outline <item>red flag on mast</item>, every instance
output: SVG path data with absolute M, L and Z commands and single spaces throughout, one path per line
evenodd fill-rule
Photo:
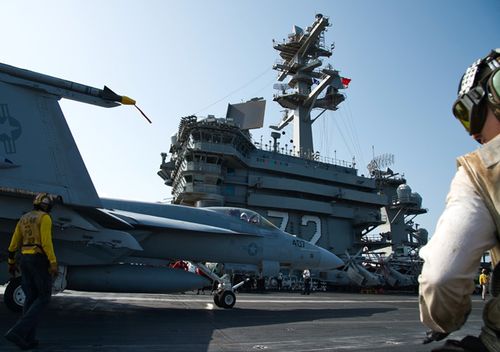
M 351 79 L 347 78 L 341 77 L 341 81 L 344 87 L 344 88 L 348 88 L 348 86 L 351 81 Z

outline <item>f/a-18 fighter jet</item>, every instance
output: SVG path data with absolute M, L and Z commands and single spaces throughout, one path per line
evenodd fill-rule
M 0 285 L 9 282 L 3 299 L 11 309 L 22 308 L 23 296 L 19 278 L 9 279 L 7 273 L 7 249 L 18 218 L 32 208 L 31 202 L 36 192 L 47 192 L 57 199 L 51 214 L 53 223 L 53 241 L 61 272 L 53 288 L 58 291 L 66 289 L 86 291 L 148 293 L 174 293 L 206 286 L 210 282 L 204 277 L 191 272 L 170 268 L 166 265 L 173 260 L 186 260 L 192 262 L 220 285 L 213 301 L 220 307 L 231 308 L 235 303 L 234 286 L 209 271 L 202 263 L 207 262 L 250 264 L 256 266 L 265 275 L 276 275 L 281 267 L 293 269 L 332 269 L 343 265 L 342 260 L 328 251 L 280 230 L 259 214 L 245 209 L 219 207 L 215 208 L 197 208 L 174 205 L 103 199 L 98 196 L 58 102 L 62 97 L 103 107 L 113 107 L 125 104 L 136 104 L 132 99 L 118 95 L 106 87 L 99 89 L 0 63 Z

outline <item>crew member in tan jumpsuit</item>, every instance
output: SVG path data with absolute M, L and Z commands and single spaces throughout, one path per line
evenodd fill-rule
M 458 169 L 450 187 L 446 202 L 446 207 L 438 222 L 435 233 L 427 245 L 420 250 L 420 255 L 424 260 L 424 265 L 419 279 L 420 287 L 419 303 L 421 320 L 430 330 L 424 343 L 441 340 L 464 324 L 471 310 L 471 295 L 474 290 L 474 281 L 483 253 L 489 250 L 491 254 L 493 273 L 491 278 L 492 284 L 492 298 L 486 303 L 483 314 L 484 326 L 479 337 L 469 336 L 460 341 L 448 340 L 444 346 L 432 351 L 500 351 L 500 299 L 498 289 L 500 277 L 500 243 L 499 239 L 500 221 L 499 211 L 500 205 L 500 49 L 495 49 L 483 59 L 477 61 L 469 67 L 460 82 L 458 97 L 453 107 L 453 113 L 473 138 L 482 145 L 478 150 L 458 158 Z

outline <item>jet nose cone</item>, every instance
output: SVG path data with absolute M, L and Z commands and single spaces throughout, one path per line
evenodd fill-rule
M 344 265 L 345 264 L 339 257 L 334 254 L 323 248 L 320 248 L 320 254 L 319 269 L 334 269 Z

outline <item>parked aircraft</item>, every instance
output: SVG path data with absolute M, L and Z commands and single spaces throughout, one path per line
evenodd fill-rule
M 276 275 L 281 266 L 296 269 L 331 269 L 343 265 L 343 261 L 329 251 L 281 231 L 260 215 L 247 209 L 218 207 L 214 208 L 196 208 L 174 205 L 103 199 L 98 196 L 57 100 L 65 98 L 104 107 L 111 107 L 136 103 L 132 99 L 116 94 L 106 87 L 99 89 L 7 65 L 0 65 L 0 284 L 7 283 L 7 248 L 17 220 L 30 209 L 33 194 L 46 191 L 58 199 L 52 213 L 54 246 L 60 266 L 60 274 L 53 287 L 56 291 L 67 289 L 86 291 L 158 293 L 180 292 L 205 286 L 210 283 L 204 277 L 193 273 L 167 267 L 172 260 L 189 260 L 220 284 L 213 301 L 220 307 L 231 308 L 235 303 L 234 286 L 209 271 L 201 262 L 239 263 L 256 265 L 264 275 Z M 11 309 L 21 309 L 24 297 L 20 284 L 20 278 L 10 280 L 4 294 L 4 301 Z

